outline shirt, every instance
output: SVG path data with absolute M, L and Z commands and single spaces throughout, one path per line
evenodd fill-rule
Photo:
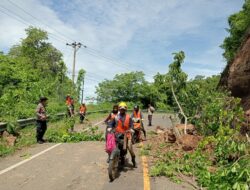
M 148 109 L 148 115 L 153 115 L 154 109 L 155 111 L 154 107 L 150 106 Z
M 46 116 L 47 118 L 46 114 L 46 110 L 43 104 L 41 103 L 39 103 L 36 109 L 37 120 L 41 120 L 39 121 L 43 120 L 41 121 L 46 121 Z

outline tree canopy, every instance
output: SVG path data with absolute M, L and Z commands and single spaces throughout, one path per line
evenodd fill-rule
M 40 96 L 47 96 L 49 99 L 49 110 L 54 111 L 62 110 L 65 94 L 71 93 L 67 90 L 71 89 L 72 83 L 66 75 L 66 67 L 63 61 L 61 52 L 55 48 L 52 44 L 48 42 L 48 33 L 38 28 L 30 27 L 26 31 L 26 37 L 22 39 L 20 44 L 14 45 L 10 50 L 8 54 L 0 54 L 0 118 L 7 117 L 7 116 L 21 118 L 26 118 L 33 115 L 35 106 L 38 101 Z
M 250 0 L 245 0 L 245 2 L 241 11 L 230 16 L 228 19 L 229 28 L 226 30 L 229 32 L 229 36 L 225 38 L 225 39 L 222 45 L 220 46 L 225 50 L 223 54 L 223 55 L 228 63 L 229 63 L 234 59 L 235 55 L 243 40 L 246 33 L 250 28 Z

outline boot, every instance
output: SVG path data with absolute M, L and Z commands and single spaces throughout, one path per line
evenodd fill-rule
M 135 156 L 133 156 L 132 159 L 133 167 L 136 168 L 137 167 L 135 159 Z
M 109 163 L 110 159 L 110 155 L 109 154 L 106 162 Z
M 125 157 L 121 157 L 121 166 L 124 166 L 125 164 Z

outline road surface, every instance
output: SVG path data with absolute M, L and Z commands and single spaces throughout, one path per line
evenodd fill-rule
M 148 178 L 145 172 L 148 168 L 142 164 L 142 159 L 139 155 L 139 146 L 135 145 L 134 149 L 136 150 L 138 167 L 134 169 L 131 164 L 130 155 L 127 155 L 127 164 L 123 171 L 121 171 L 119 177 L 114 182 L 110 183 L 108 178 L 107 171 L 108 166 L 106 162 L 107 156 L 104 150 L 104 142 L 82 142 L 80 143 L 69 143 L 57 144 L 47 143 L 40 145 L 36 145 L 22 150 L 11 156 L 0 159 L 0 189 L 3 190 L 144 190 L 159 190 L 188 189 L 182 186 L 172 183 L 166 178 Z M 152 130 L 157 126 L 166 127 L 170 126 L 170 120 L 162 114 L 154 115 L 153 127 L 147 127 L 145 120 L 145 124 L 147 131 Z M 99 125 L 102 130 L 106 127 L 99 123 Z M 147 178 L 149 179 L 149 183 L 147 183 Z

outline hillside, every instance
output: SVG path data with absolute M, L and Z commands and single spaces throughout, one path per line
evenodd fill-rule
M 229 64 L 223 73 L 221 79 L 220 84 L 225 86 L 231 91 L 233 96 L 239 97 L 242 98 L 242 101 L 244 109 L 250 109 L 250 32 L 247 32 L 247 34 L 233 61 Z

